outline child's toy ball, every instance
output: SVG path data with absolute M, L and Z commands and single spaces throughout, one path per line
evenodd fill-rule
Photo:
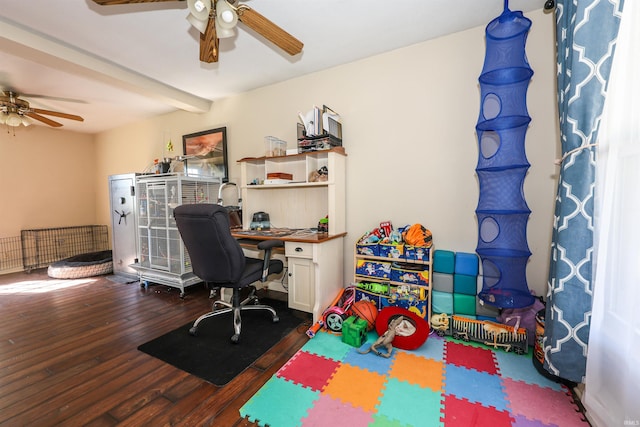
M 361 300 L 353 304 L 351 308 L 352 313 L 356 316 L 367 321 L 367 330 L 369 331 L 373 329 L 378 313 L 378 311 L 373 303 L 365 300 Z

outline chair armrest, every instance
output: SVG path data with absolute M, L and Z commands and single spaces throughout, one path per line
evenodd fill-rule
M 261 241 L 257 244 L 257 248 L 261 250 L 265 250 L 270 249 L 274 247 L 280 247 L 284 246 L 284 242 L 282 240 L 272 239 L 271 240 L 267 240 Z
M 264 250 L 263 263 L 261 282 L 265 282 L 269 274 L 269 267 L 272 249 L 272 248 L 276 247 L 280 247 L 284 246 L 284 242 L 282 240 L 272 239 L 270 240 L 260 241 L 257 246 L 257 249 Z

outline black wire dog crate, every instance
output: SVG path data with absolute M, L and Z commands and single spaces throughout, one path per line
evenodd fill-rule
M 85 226 L 77 226 L 41 229 L 21 230 L 22 253 L 23 267 L 25 271 L 29 272 L 33 269 L 46 267 L 54 262 L 77 255 L 107 250 L 109 249 L 108 229 L 106 225 L 89 225 Z
M 22 268 L 22 249 L 20 236 L 10 237 L 0 238 L 0 273 L 4 271 L 8 271 Z

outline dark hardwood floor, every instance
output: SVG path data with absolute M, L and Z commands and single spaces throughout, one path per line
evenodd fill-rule
M 133 284 L 116 283 L 103 276 L 89 279 L 69 280 L 49 279 L 45 269 L 31 272 L 0 275 L 0 401 L 0 426 L 255 426 L 239 416 L 239 409 L 308 339 L 305 334 L 309 322 L 291 333 L 226 386 L 218 387 L 167 364 L 137 350 L 137 346 L 193 320 L 211 308 L 208 292 L 201 284 L 188 288 L 184 299 L 179 298 L 179 290 L 160 285 L 143 288 L 137 282 Z

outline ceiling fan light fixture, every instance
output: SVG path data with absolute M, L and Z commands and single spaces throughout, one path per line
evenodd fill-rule
M 187 21 L 201 33 L 204 34 L 206 30 L 207 24 L 207 20 L 202 21 L 202 20 L 197 19 L 194 15 L 191 14 L 186 17 Z
M 11 112 L 6 119 L 6 124 L 9 126 L 16 127 L 22 124 L 22 119 L 20 115 L 14 112 Z
M 226 38 L 230 38 L 234 36 L 235 34 L 235 30 L 234 28 L 230 29 L 222 28 L 218 27 L 220 28 L 217 28 L 217 36 L 219 39 Z
M 236 0 L 186 0 L 189 13 L 186 20 L 201 32 L 199 39 L 199 58 L 201 62 L 210 63 L 218 62 L 219 46 L 219 38 L 230 37 L 234 35 L 234 31 L 223 31 L 235 29 L 238 21 L 242 21 L 243 24 L 276 46 L 292 56 L 301 54 L 304 44 L 293 36 L 258 12 Z M 93 2 L 103 5 L 115 5 L 139 3 L 145 3 L 176 0 L 93 0 Z M 34 116 L 30 118 L 39 119 Z
M 22 125 L 26 127 L 31 125 L 32 124 L 31 121 L 24 116 L 22 116 L 21 121 Z
M 221 19 L 221 21 L 222 21 L 226 23 L 231 23 L 237 18 L 233 12 L 234 11 L 229 10 L 225 10 L 219 15 Z
M 187 0 L 188 8 L 191 14 L 197 19 L 201 21 L 206 21 L 210 14 L 212 7 L 212 3 L 211 5 L 212 0 Z
M 237 25 L 238 19 L 237 14 L 235 10 L 232 6 L 228 4 L 226 0 L 217 0 L 216 7 L 216 25 L 218 28 L 229 29 L 233 29 Z

